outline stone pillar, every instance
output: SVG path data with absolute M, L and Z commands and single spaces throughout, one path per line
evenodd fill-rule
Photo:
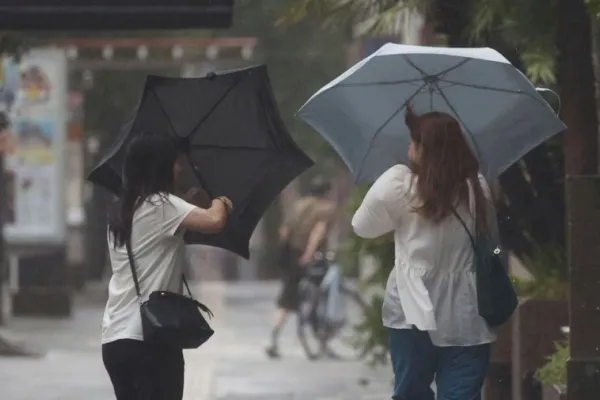
M 9 124 L 8 116 L 3 110 L 0 114 L 0 325 L 4 324 L 6 319 L 9 317 L 10 303 L 8 288 L 8 269 L 6 261 L 4 235 L 3 235 L 5 215 L 6 210 L 5 195 L 6 191 L 5 174 L 4 154 L 9 144 L 8 142 L 9 136 L 4 133 Z
M 8 271 L 4 249 L 4 238 L 3 234 L 5 201 L 4 196 L 5 191 L 4 184 L 4 164 L 2 151 L 0 153 L 0 326 L 4 324 L 6 319 L 10 316 L 8 315 L 9 305 L 9 300 L 7 291 L 8 289 L 7 281 L 8 275 Z
M 112 200 L 112 194 L 108 191 L 101 187 L 94 185 L 90 182 L 86 182 L 83 187 L 84 195 L 83 204 L 85 216 L 85 224 L 82 232 L 84 241 L 85 267 L 85 275 L 88 280 L 97 281 L 101 281 L 105 276 L 108 262 L 107 255 L 108 254 L 106 241 L 107 229 L 107 210 L 109 205 Z M 89 171 L 99 162 L 112 137 L 109 133 L 97 131 L 99 132 L 86 132 L 88 136 L 86 140 L 86 144 L 84 154 L 84 160 L 85 168 Z
M 567 398 L 571 400 L 597 400 L 600 392 L 600 176 L 572 176 L 567 178 L 566 194 L 567 202 L 567 227 L 568 261 L 570 268 L 570 302 L 569 306 L 570 334 L 570 359 L 568 363 L 567 384 Z

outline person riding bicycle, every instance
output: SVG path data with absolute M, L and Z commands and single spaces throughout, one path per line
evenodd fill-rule
M 273 358 L 279 357 L 278 341 L 280 333 L 285 324 L 290 313 L 297 311 L 300 301 L 299 284 L 306 272 L 306 267 L 314 262 L 316 254 L 325 254 L 327 246 L 327 240 L 335 213 L 335 203 L 328 198 L 331 187 L 329 181 L 322 177 L 316 177 L 311 182 L 308 195 L 297 200 L 293 207 L 292 213 L 280 229 L 280 239 L 286 250 L 285 260 L 281 260 L 283 273 L 281 290 L 277 303 L 278 308 L 271 336 L 271 343 L 267 350 L 267 354 Z

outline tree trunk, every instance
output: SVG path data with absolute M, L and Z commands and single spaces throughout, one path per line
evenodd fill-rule
M 596 107 L 597 112 L 596 113 L 598 119 L 600 120 L 600 53 L 600 21 L 596 18 L 591 18 L 592 41 L 592 45 L 593 49 L 592 53 L 593 57 L 593 62 L 595 81 Z M 600 163 L 598 167 L 600 171 Z
M 564 139 L 565 171 L 567 175 L 595 174 L 598 170 L 598 118 L 596 113 L 595 86 L 592 58 L 592 45 L 591 22 L 583 0 L 559 0 L 558 5 L 559 24 L 557 35 L 557 45 L 559 53 L 557 63 L 557 76 L 562 104 L 561 116 L 568 128 Z
M 557 10 L 559 18 L 557 36 L 557 46 L 559 53 L 557 65 L 557 75 L 562 103 L 562 117 L 568 128 L 564 138 L 565 171 L 569 182 L 567 186 L 568 248 L 571 287 L 569 307 L 570 319 L 570 357 L 567 368 L 567 390 L 569 399 L 586 400 L 596 399 L 600 380 L 597 372 L 600 367 L 600 358 L 597 351 L 597 332 L 590 328 L 599 324 L 596 310 L 600 303 L 600 294 L 596 287 L 592 287 L 587 283 L 598 281 L 597 254 L 593 253 L 594 243 L 583 239 L 597 235 L 598 222 L 593 211 L 597 207 L 598 177 L 573 177 L 577 175 L 595 175 L 598 171 L 598 121 L 595 98 L 595 86 L 592 59 L 592 46 L 591 23 L 584 0 L 559 0 Z
M 469 8 L 468 4 L 468 0 L 436 0 L 434 3 L 434 9 L 431 16 L 436 22 L 438 32 L 443 33 L 447 35 L 447 43 L 448 47 L 464 47 L 470 44 L 465 30 L 469 26 L 468 13 L 464 11 Z

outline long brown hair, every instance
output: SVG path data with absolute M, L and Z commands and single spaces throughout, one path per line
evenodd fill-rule
M 456 119 L 449 115 L 441 112 L 430 112 L 419 116 L 414 113 L 410 106 L 406 108 L 405 121 L 410 131 L 411 138 L 418 154 L 418 160 L 411 161 L 411 168 L 416 176 L 416 190 L 421 202 L 414 210 L 423 217 L 434 222 L 439 222 L 449 216 L 458 204 L 468 204 L 469 198 L 469 181 L 474 188 L 477 232 L 483 232 L 487 230 L 485 199 L 478 175 L 480 166 L 477 158 L 469 146 Z

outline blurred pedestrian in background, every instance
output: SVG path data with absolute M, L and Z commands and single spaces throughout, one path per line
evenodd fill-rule
M 328 235 L 334 221 L 335 211 L 335 203 L 328 198 L 331 188 L 330 182 L 320 175 L 311 181 L 308 195 L 298 199 L 292 208 L 292 211 L 280 229 L 281 251 L 280 262 L 282 270 L 282 281 L 281 290 L 277 303 L 278 308 L 275 319 L 275 324 L 271 334 L 271 343 L 267 350 L 267 354 L 273 358 L 279 357 L 279 336 L 290 314 L 296 312 L 300 303 L 299 283 L 305 273 L 304 269 L 313 261 L 316 253 L 326 254 L 328 244 Z

